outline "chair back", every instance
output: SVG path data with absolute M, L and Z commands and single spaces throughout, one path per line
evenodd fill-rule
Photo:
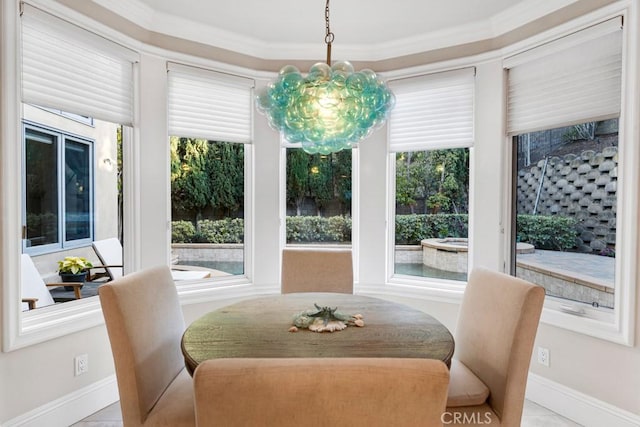
M 37 298 L 35 305 L 38 308 L 54 304 L 54 300 L 51 294 L 47 288 L 43 279 L 35 266 L 31 257 L 27 254 L 21 254 L 21 290 L 22 298 Z M 25 311 L 29 309 L 28 305 L 26 303 L 22 303 L 22 310 Z
M 534 342 L 545 296 L 544 288 L 506 274 L 482 269 L 474 269 L 470 274 L 460 311 L 456 332 L 456 344 L 455 357 L 473 372 L 491 390 L 488 402 L 501 421 L 501 425 L 519 425 L 522 414 L 528 371 Z
M 164 391 L 185 366 L 180 346 L 181 337 L 185 327 L 177 292 L 168 267 L 161 266 L 126 275 L 119 279 L 100 286 L 98 290 L 114 360 L 123 418 L 125 425 L 141 425 Z
M 111 280 L 114 280 L 123 276 L 123 248 L 121 242 L 116 237 L 106 239 L 98 240 L 91 243 L 100 261 L 105 267 L 105 269 Z
M 311 249 L 285 248 L 282 254 L 281 293 L 310 292 L 322 292 L 353 293 L 353 265 L 351 249 Z
M 307 425 L 366 427 L 385 426 L 416 426 L 431 427 L 442 426 L 441 416 L 445 410 L 449 373 L 445 364 L 440 360 L 389 358 L 276 358 L 250 359 L 237 358 L 233 359 L 212 359 L 199 364 L 194 374 L 196 421 L 197 426 L 266 426 L 295 427 Z

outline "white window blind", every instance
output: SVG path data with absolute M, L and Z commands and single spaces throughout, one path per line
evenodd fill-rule
M 474 133 L 474 90 L 475 68 L 467 68 L 458 70 L 392 81 L 389 84 L 396 97 L 396 105 L 392 111 L 389 123 L 390 141 L 390 151 L 397 152 L 468 147 L 473 145 Z
M 622 22 L 620 17 L 608 21 L 507 59 L 504 64 L 508 71 L 508 109 L 507 132 L 512 135 L 616 117 L 620 114 L 621 104 L 622 44 Z
M 133 63 L 139 61 L 137 53 L 95 34 L 24 3 L 22 19 L 22 102 L 42 106 L 125 125 L 133 125 Z
M 254 83 L 252 79 L 245 78 L 173 63 L 169 63 L 168 70 L 168 123 L 170 136 L 204 138 L 209 140 L 225 142 L 247 143 L 251 142 L 252 104 L 252 90 Z

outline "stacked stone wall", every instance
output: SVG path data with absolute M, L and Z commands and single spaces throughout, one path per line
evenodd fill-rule
M 616 199 L 618 152 L 616 146 L 609 146 L 598 152 L 590 150 L 584 151 L 579 155 L 571 154 L 549 157 L 545 168 L 545 159 L 539 161 L 533 166 L 520 169 L 518 175 L 517 210 L 518 214 L 532 214 L 543 215 L 559 215 L 577 218 L 579 222 L 578 231 L 579 235 L 575 245 L 580 252 L 602 252 L 614 248 L 616 232 Z M 538 191 L 542 180 L 542 185 L 538 199 Z M 544 170 L 544 179 L 541 178 Z

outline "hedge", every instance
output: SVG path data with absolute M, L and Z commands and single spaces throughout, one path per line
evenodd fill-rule
M 578 223 L 576 219 L 570 217 L 554 216 L 522 215 L 517 215 L 517 241 L 530 243 L 538 249 L 549 250 L 556 250 L 565 251 L 574 248 L 578 234 L 576 227 Z
M 422 239 L 451 237 L 468 238 L 468 214 L 410 214 L 412 215 L 396 215 L 396 244 L 417 245 Z M 565 250 L 574 248 L 577 235 L 577 221 L 571 218 L 556 216 L 517 215 L 518 232 L 517 241 L 531 243 L 538 249 Z M 321 217 L 317 216 L 287 216 L 286 230 L 288 243 L 325 242 L 351 242 L 352 219 L 346 216 Z M 243 219 L 237 219 L 201 220 L 196 228 L 190 221 L 172 221 L 172 242 L 177 243 L 244 243 Z
M 322 242 L 351 242 L 351 235 L 352 221 L 350 217 L 342 216 L 335 216 L 326 218 L 317 216 L 295 216 L 291 217 L 287 217 L 286 229 L 287 239 L 287 243 Z
M 421 239 L 451 237 L 464 238 L 468 237 L 468 214 L 412 214 L 410 215 L 397 215 L 395 219 L 396 227 L 396 244 L 415 245 L 420 244 Z

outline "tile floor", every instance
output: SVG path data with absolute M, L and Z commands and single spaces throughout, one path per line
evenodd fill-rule
M 521 427 L 580 427 L 580 425 L 560 416 L 553 412 L 528 400 L 525 401 L 524 410 Z M 117 402 L 73 425 L 72 427 L 122 427 L 123 425 L 119 404 Z

